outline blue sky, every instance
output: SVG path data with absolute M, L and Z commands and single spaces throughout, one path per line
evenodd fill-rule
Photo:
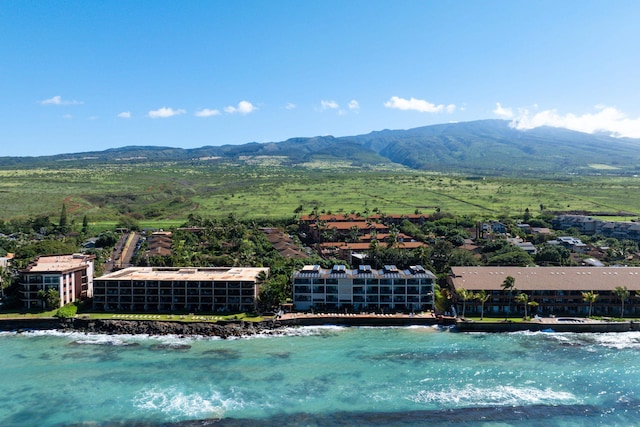
M 640 33 L 638 1 L 426 1 L 341 1 L 28 1 L 0 0 L 0 156 L 27 156 L 100 150 L 130 145 L 185 147 L 277 141 L 300 136 L 361 134 L 384 129 L 403 129 L 439 123 L 495 118 L 509 119 L 520 128 L 551 125 L 589 132 L 606 131 L 615 135 L 640 137 Z

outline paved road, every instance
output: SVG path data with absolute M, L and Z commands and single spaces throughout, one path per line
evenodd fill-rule
M 116 244 L 108 261 L 104 265 L 104 273 L 106 274 L 118 269 L 131 266 L 131 260 L 134 254 L 136 246 L 140 238 L 138 233 L 131 232 L 129 233 L 123 234 Z

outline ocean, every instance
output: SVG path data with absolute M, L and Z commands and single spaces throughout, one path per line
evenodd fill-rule
M 601 334 L 544 333 L 467 334 L 436 327 L 379 328 L 303 327 L 286 329 L 283 335 L 262 335 L 230 340 L 196 338 L 94 335 L 51 332 L 0 333 L 0 378 L 2 394 L 0 401 L 0 425 L 5 426 L 325 426 L 420 426 L 424 425 L 481 426 L 621 426 L 640 425 L 640 332 Z

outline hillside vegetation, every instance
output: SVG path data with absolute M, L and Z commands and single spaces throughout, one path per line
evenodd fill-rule
M 488 177 L 484 178 L 453 176 L 423 172 L 390 170 L 376 171 L 359 169 L 325 170 L 265 165 L 242 166 L 222 164 L 216 165 L 189 165 L 166 162 L 146 164 L 0 170 L 0 219 L 26 218 L 46 215 L 55 221 L 64 203 L 70 221 L 81 222 L 85 214 L 91 222 L 118 221 L 127 217 L 150 224 L 165 224 L 183 220 L 191 213 L 205 216 L 226 217 L 232 214 L 240 219 L 257 219 L 274 220 L 293 217 L 295 213 L 308 213 L 314 210 L 337 213 L 372 211 L 376 209 L 386 213 L 432 212 L 438 210 L 477 217 L 520 214 L 527 208 L 533 213 L 542 209 L 550 211 L 583 211 L 593 213 L 615 213 L 625 211 L 627 216 L 637 215 L 640 205 L 638 178 L 601 176 L 545 179 Z
M 115 222 L 131 219 L 155 225 L 178 222 L 193 214 L 222 217 L 233 215 L 242 219 L 278 220 L 314 210 L 337 213 L 379 210 L 386 213 L 429 212 L 439 210 L 477 217 L 491 217 L 521 213 L 525 210 L 578 211 L 596 214 L 618 214 L 627 219 L 638 215 L 640 208 L 637 173 L 640 163 L 640 141 L 585 134 L 566 130 L 546 128 L 523 131 L 512 129 L 506 121 L 489 120 L 474 122 L 431 126 L 403 131 L 381 131 L 353 137 L 295 138 L 276 143 L 185 149 L 161 147 L 127 147 L 102 151 L 42 157 L 0 158 L 0 220 L 45 216 L 56 217 L 64 204 L 71 221 Z
M 126 147 L 102 151 L 39 157 L 0 157 L 0 166 L 26 168 L 48 166 L 55 164 L 59 167 L 95 164 L 132 164 L 152 162 L 178 162 L 192 165 L 226 163 L 249 165 L 269 160 L 271 164 L 286 166 L 323 167 L 328 164 L 334 167 L 375 169 L 386 168 L 406 168 L 423 171 L 490 176 L 529 176 L 603 173 L 621 175 L 632 175 L 640 172 L 640 140 L 594 135 L 556 128 L 539 128 L 525 131 L 512 128 L 506 120 L 485 120 L 472 122 L 436 125 L 406 130 L 387 130 L 374 132 L 364 135 L 335 138 L 330 136 L 306 138 L 293 138 L 285 141 L 260 144 L 256 143 L 187 149 L 163 147 Z

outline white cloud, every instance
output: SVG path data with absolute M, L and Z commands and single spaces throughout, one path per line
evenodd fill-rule
M 66 114 L 62 117 L 65 119 L 71 119 L 74 117 L 70 114 Z
M 122 112 L 117 115 L 118 118 L 129 119 L 132 117 L 131 113 L 128 111 L 124 112 Z
M 152 110 L 147 113 L 150 118 L 166 118 L 178 115 L 181 115 L 186 113 L 185 109 L 180 109 L 174 110 L 173 108 L 163 107 L 156 110 Z
M 510 124 L 511 127 L 524 130 L 545 126 L 565 128 L 586 133 L 606 132 L 612 136 L 623 137 L 640 138 L 640 117 L 634 118 L 630 118 L 624 112 L 620 111 L 614 107 L 608 107 L 601 105 L 595 106 L 596 112 L 579 115 L 571 113 L 561 114 L 555 109 L 548 110 L 532 113 L 527 109 L 519 109 L 518 116 L 514 118 Z
M 284 108 L 288 110 L 291 110 L 296 109 L 296 105 L 293 103 L 287 103 Z
M 337 109 L 339 108 L 339 104 L 332 100 L 321 100 L 321 103 L 320 110 L 323 111 L 330 109 Z
M 224 111 L 230 114 L 236 114 L 234 113 L 244 114 L 248 114 L 256 110 L 257 109 L 251 102 L 245 101 L 244 100 L 239 102 L 237 107 L 232 106 L 228 106 L 224 108 Z
M 436 105 L 427 101 L 414 98 L 407 99 L 394 96 L 392 96 L 389 101 L 385 102 L 384 106 L 388 108 L 403 110 L 411 110 L 420 112 L 437 113 L 445 112 L 450 113 L 454 112 L 456 108 L 455 104 L 450 104 L 446 105 L 442 104 Z
M 351 110 L 356 112 L 359 111 L 360 107 L 359 102 L 356 100 L 351 100 L 348 104 L 348 108 Z
M 215 109 L 209 109 L 205 108 L 195 113 L 195 116 L 200 117 L 207 117 L 216 116 L 221 114 L 219 110 Z
M 59 96 L 54 96 L 54 97 L 40 101 L 39 103 L 42 105 L 78 105 L 83 104 L 83 102 L 74 100 L 64 100 Z
M 497 102 L 496 105 L 496 109 L 492 110 L 494 114 L 501 118 L 508 119 L 513 118 L 514 114 L 511 108 L 503 108 L 501 104 L 502 103 Z

